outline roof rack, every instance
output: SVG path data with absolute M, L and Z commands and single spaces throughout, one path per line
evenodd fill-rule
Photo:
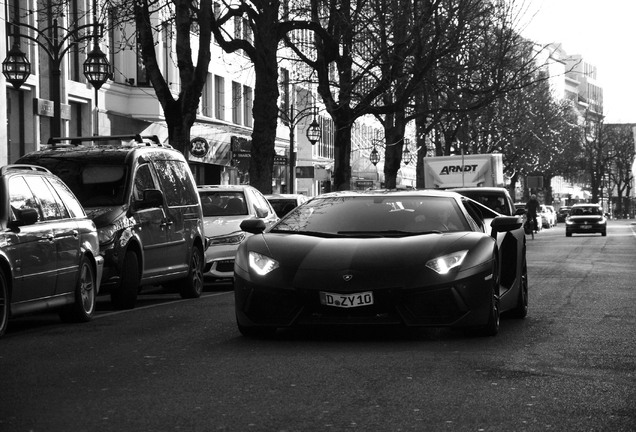
M 27 170 L 39 172 L 50 173 L 50 171 L 43 167 L 34 165 L 26 164 L 12 164 L 1 167 L 1 173 L 4 174 L 9 171 Z
M 131 134 L 129 135 L 92 136 L 60 137 L 50 137 L 47 143 L 55 147 L 56 144 L 60 144 L 64 142 L 70 142 L 71 145 L 79 146 L 84 142 L 93 142 L 98 143 L 106 141 L 116 141 L 133 140 L 139 144 L 164 146 L 168 148 L 172 146 L 161 144 L 157 135 L 149 135 Z

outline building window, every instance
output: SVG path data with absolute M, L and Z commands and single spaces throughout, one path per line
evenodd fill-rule
M 219 76 L 215 75 L 214 79 L 215 111 L 215 118 L 220 120 L 224 120 L 225 118 L 224 114 L 225 110 L 225 89 L 224 78 Z
M 242 91 L 241 84 L 236 82 L 232 82 L 232 122 L 236 124 L 241 124 L 242 95 Z
M 212 75 L 208 73 L 202 90 L 201 101 L 201 113 L 203 116 L 212 117 L 213 108 L 212 103 Z
M 279 110 L 284 113 L 283 120 L 287 125 L 287 121 L 295 114 L 290 112 L 290 95 L 289 72 L 286 68 L 281 68 L 279 72 L 280 80 L 280 85 L 279 83 L 280 91 L 280 105 Z
M 243 100 L 244 108 L 243 106 L 244 120 L 244 125 L 251 128 L 253 124 L 252 119 L 252 108 L 253 102 L 252 89 L 247 86 L 243 86 Z
M 137 43 L 137 76 L 136 78 L 138 86 L 148 86 L 149 84 L 146 68 L 143 61 L 141 45 Z

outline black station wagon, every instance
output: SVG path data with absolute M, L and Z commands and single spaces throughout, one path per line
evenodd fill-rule
M 58 310 L 63 321 L 90 321 L 95 309 L 95 302 L 103 267 L 103 259 L 99 254 L 98 238 L 95 224 L 87 216 L 74 195 L 62 181 L 44 168 L 24 165 L 7 165 L 0 168 L 0 335 L 5 333 L 10 317 L 45 310 Z

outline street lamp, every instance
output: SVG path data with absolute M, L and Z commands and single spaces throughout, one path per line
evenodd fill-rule
M 409 139 L 405 138 L 404 141 L 404 149 L 402 155 L 402 160 L 405 165 L 408 165 L 412 160 L 412 155 L 409 149 Z
M 7 57 L 2 64 L 3 73 L 9 82 L 18 90 L 31 73 L 31 66 L 26 56 L 19 48 L 19 42 L 21 37 L 31 40 L 40 46 L 50 59 L 51 71 L 51 95 L 54 105 L 54 120 L 51 126 L 51 135 L 55 137 L 61 136 L 61 61 L 66 53 L 79 42 L 93 38 L 95 42 L 95 48 L 90 52 L 84 65 L 84 72 L 89 82 L 95 87 L 96 91 L 105 83 L 110 76 L 110 66 L 105 54 L 101 51 L 97 45 L 99 26 L 96 21 L 96 11 L 94 14 L 94 23 L 78 26 L 70 30 L 58 25 L 57 19 L 53 19 L 52 25 L 41 29 L 25 23 L 7 22 L 8 34 L 14 36 L 14 44 Z M 31 30 L 36 36 L 20 32 L 21 27 Z M 94 12 L 97 8 L 95 0 L 93 4 Z M 66 32 L 64 36 L 59 36 L 60 31 Z M 87 32 L 92 26 L 93 34 Z M 12 27 L 13 31 L 8 30 Z
M 2 64 L 2 71 L 8 82 L 10 82 L 17 90 L 27 80 L 31 72 L 31 66 L 25 54 L 20 49 L 17 40 L 13 45 L 12 49 L 8 53 L 6 58 Z
M 320 141 L 321 135 L 321 129 L 316 117 L 317 113 L 316 107 L 306 108 L 298 112 L 294 112 L 294 105 L 291 103 L 289 113 L 285 113 L 290 131 L 289 169 L 289 182 L 288 193 L 294 193 L 296 160 L 295 153 L 295 129 L 297 124 L 302 120 L 312 115 L 313 115 L 313 120 L 306 130 L 306 136 L 309 141 L 313 145 Z
M 375 146 L 375 144 L 370 154 L 369 159 L 374 166 L 377 166 L 377 164 L 380 160 L 380 156 Z

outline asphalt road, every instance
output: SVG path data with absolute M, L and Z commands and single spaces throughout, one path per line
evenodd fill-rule
M 142 294 L 139 308 L 115 313 L 104 300 L 94 321 L 86 324 L 63 324 L 53 313 L 14 319 L 0 345 L 0 431 L 539 431 L 636 431 L 636 226 L 629 221 L 611 221 L 606 238 L 599 235 L 565 237 L 563 224 L 539 233 L 528 244 L 530 311 L 526 320 L 503 319 L 500 334 L 489 339 L 446 330 L 433 330 L 281 331 L 271 340 L 252 340 L 241 337 L 234 322 L 233 297 L 227 286 L 209 287 L 202 299 L 182 300 L 173 294 Z

